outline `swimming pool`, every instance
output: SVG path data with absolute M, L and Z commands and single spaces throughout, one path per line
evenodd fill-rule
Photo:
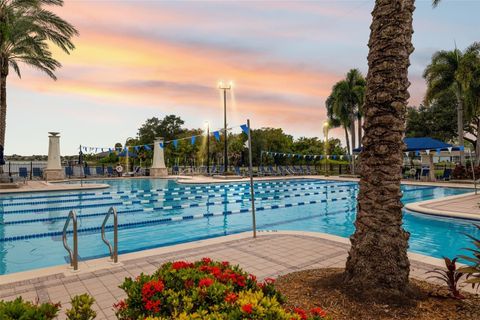
M 76 192 L 26 193 L 0 196 L 0 274 L 4 274 L 67 263 L 67 254 L 62 244 L 62 230 L 68 210 L 75 209 L 78 217 L 79 242 L 79 259 L 83 260 L 108 256 L 108 249 L 101 240 L 100 230 L 105 214 L 110 206 L 115 206 L 119 214 L 119 254 L 251 230 L 251 217 L 249 197 L 249 185 L 245 183 L 230 183 L 203 185 L 190 185 L 178 184 L 173 180 L 151 179 L 118 179 L 93 181 L 110 184 L 110 189 Z M 291 180 L 259 181 L 255 183 L 258 229 L 316 231 L 347 237 L 354 231 L 355 210 L 358 187 L 357 183 L 301 179 Z M 411 233 L 410 251 L 435 257 L 454 256 L 463 248 L 470 246 L 469 240 L 461 232 L 480 236 L 471 221 L 430 216 L 405 212 L 405 228 Z M 407 203 L 464 193 L 472 190 L 462 189 L 403 185 L 403 202 Z M 111 221 L 106 237 L 112 239 Z

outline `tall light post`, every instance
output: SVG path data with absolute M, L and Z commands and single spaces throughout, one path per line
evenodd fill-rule
M 226 111 L 227 91 L 231 89 L 232 89 L 232 83 L 231 81 L 227 83 L 228 82 L 220 81 L 217 87 L 221 90 L 223 90 L 224 112 L 224 171 L 227 172 L 228 170 L 228 144 L 227 139 L 228 135 L 227 130 L 227 115 Z
M 329 125 L 328 121 L 325 121 L 323 125 L 324 140 L 324 148 L 325 166 L 325 176 L 328 176 L 328 158 L 327 160 L 328 152 L 328 135 Z
M 209 122 L 205 122 L 205 125 L 207 129 L 207 133 L 206 137 L 207 141 L 207 151 L 206 149 L 207 157 L 207 173 L 209 176 L 210 172 L 210 137 Z

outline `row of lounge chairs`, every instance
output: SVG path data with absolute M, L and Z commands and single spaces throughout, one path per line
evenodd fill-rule
M 317 174 L 316 170 L 307 166 L 285 166 L 277 165 L 275 169 L 272 165 L 266 166 L 260 166 L 258 171 L 258 175 L 263 176 L 276 176 L 297 175 L 312 175 Z
M 122 174 L 132 176 L 145 175 L 144 169 L 140 167 L 135 167 L 133 172 L 124 173 L 120 173 L 115 170 L 112 166 L 103 167 L 97 166 L 93 168 L 87 166 L 85 167 L 77 167 L 80 169 L 80 173 L 75 173 L 74 167 L 65 167 L 65 173 L 67 177 L 80 176 L 90 177 L 93 176 L 109 176 L 107 177 L 121 176 Z

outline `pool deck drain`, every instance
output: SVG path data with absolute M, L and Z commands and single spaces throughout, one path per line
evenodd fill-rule
M 108 262 L 106 258 L 80 262 L 79 271 L 75 273 L 65 266 L 60 266 L 8 275 L 0 276 L 0 299 L 12 300 L 19 296 L 27 300 L 44 302 L 49 301 L 62 303 L 62 310 L 58 319 L 65 319 L 64 311 L 70 307 L 70 297 L 87 292 L 96 299 L 94 308 L 97 313 L 97 320 L 116 319 L 112 305 L 125 295 L 118 287 L 125 277 L 135 277 L 141 273 L 152 273 L 164 262 L 176 260 L 186 260 L 191 261 L 206 257 L 222 261 L 226 260 L 239 265 L 249 272 L 257 275 L 259 279 L 274 277 L 301 270 L 319 268 L 344 266 L 350 244 L 348 239 L 320 233 L 306 232 L 273 231 L 269 232 L 259 232 L 257 239 L 253 239 L 250 232 L 143 251 L 122 255 L 119 258 L 120 263 L 115 265 Z M 411 277 L 426 280 L 426 272 L 442 265 L 442 260 L 413 253 L 409 253 L 411 264 Z

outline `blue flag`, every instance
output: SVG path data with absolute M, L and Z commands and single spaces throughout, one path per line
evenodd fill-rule
M 438 148 L 436 150 L 437 155 L 440 155 L 441 154 L 441 150 L 442 149 Z
M 178 145 L 178 140 L 173 140 L 173 145 L 176 149 Z
M 148 145 L 144 145 L 144 149 L 147 150 L 151 150 L 151 147 Z
M 420 154 L 419 150 L 418 152 L 417 150 L 415 153 L 416 156 L 419 156 Z
M 240 126 L 243 132 L 248 135 L 249 128 L 248 127 L 246 124 L 244 124 Z
M 214 131 L 213 134 L 216 140 L 219 141 L 220 141 L 220 135 L 219 131 Z
M 194 145 L 195 144 L 196 136 L 192 136 L 191 139 L 191 144 Z
M 160 148 L 164 149 L 162 148 L 164 148 L 164 144 L 163 143 L 159 143 Z
M 138 152 L 139 150 L 139 146 L 134 146 L 135 151 Z

